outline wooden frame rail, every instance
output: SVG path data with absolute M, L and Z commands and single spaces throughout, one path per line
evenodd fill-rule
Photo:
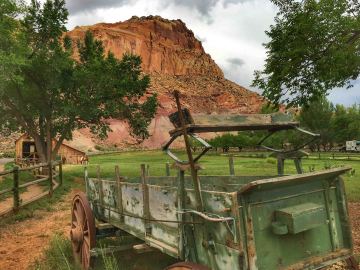
M 54 162 L 37 164 L 33 166 L 28 167 L 20 168 L 16 165 L 13 169 L 0 172 L 0 176 L 13 175 L 13 187 L 2 190 L 0 190 L 0 196 L 7 193 L 12 193 L 13 201 L 13 205 L 9 205 L 9 207 L 5 209 L 0 210 L 0 217 L 11 212 L 16 212 L 19 208 L 37 200 L 46 196 L 52 197 L 53 191 L 57 188 L 62 185 L 63 178 L 62 169 L 62 161 L 56 161 Z M 29 186 L 38 184 L 44 182 L 48 182 L 49 189 L 39 194 L 37 194 L 25 201 L 22 201 L 20 197 L 20 189 L 25 188 Z M 19 176 L 20 172 L 29 171 L 33 171 L 41 168 L 45 168 L 47 175 L 37 175 L 41 177 L 33 181 L 22 184 L 19 184 Z M 55 168 L 58 167 L 58 170 Z

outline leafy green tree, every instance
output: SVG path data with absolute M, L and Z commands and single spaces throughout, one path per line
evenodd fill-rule
M 11 0 L 1 0 L 0 3 L 0 82 L 18 81 L 22 79 L 18 75 L 17 77 L 16 71 L 19 67 L 24 65 L 24 57 L 27 50 L 18 44 L 24 42 L 24 35 L 20 32 L 21 24 L 17 18 L 20 14 L 22 10 L 22 3 L 17 1 Z M 4 89 L 5 85 L 4 83 L 0 83 L 0 92 Z
M 345 144 L 346 141 L 351 140 L 360 140 L 360 108 L 358 105 L 354 105 L 350 108 L 346 108 L 342 105 L 336 105 L 335 110 L 332 121 L 332 125 L 334 130 L 335 137 L 335 141 L 340 144 Z
M 306 0 L 302 1 L 292 0 L 271 0 L 279 9 L 275 22 L 266 33 L 271 40 L 265 44 L 267 55 L 264 71 L 255 71 L 255 78 L 252 85 L 263 89 L 263 95 L 275 104 L 286 103 L 290 106 L 307 104 L 313 100 L 320 98 L 330 90 L 336 87 L 351 87 L 353 80 L 359 77 L 360 69 L 360 3 L 356 0 L 339 0 L 335 1 L 323 0 Z
M 133 135 L 143 139 L 148 136 L 147 127 L 156 112 L 157 101 L 155 95 L 145 95 L 149 84 L 149 77 L 141 74 L 141 59 L 137 56 L 125 54 L 121 60 L 116 59 L 112 53 L 105 54 L 102 43 L 94 39 L 91 33 L 87 32 L 84 41 L 79 41 L 77 45 L 77 52 L 72 51 L 74 47 L 70 38 L 64 35 L 68 14 L 64 0 L 47 0 L 42 6 L 37 0 L 32 0 L 22 15 L 21 24 L 14 13 L 8 12 L 3 16 L 14 25 L 9 31 L 9 35 L 22 36 L 9 45 L 9 50 L 23 51 L 22 58 L 12 71 L 17 79 L 0 78 L 0 130 L 22 131 L 27 133 L 34 139 L 39 156 L 42 161 L 49 161 L 55 157 L 63 140 L 72 138 L 72 130 L 83 128 L 88 128 L 94 133 L 104 138 L 110 130 L 108 120 L 112 118 L 122 119 L 128 122 Z M 0 19 L 0 29 L 5 29 L 4 21 Z M 6 54 L 7 50 L 0 47 L 1 53 Z M 74 60 L 73 55 L 78 53 L 78 59 Z M 12 5 L 17 5 L 13 2 L 6 0 Z M 52 143 L 55 139 L 56 143 L 53 148 Z
M 278 106 L 273 104 L 269 102 L 265 102 L 262 106 L 260 110 L 260 113 L 263 114 L 268 114 L 275 113 L 279 111 L 279 107 Z
M 315 147 L 316 145 L 318 151 L 322 145 L 324 150 L 329 150 L 332 148 L 334 141 L 334 131 L 332 123 L 332 119 L 334 111 L 334 106 L 326 98 L 322 98 L 312 102 L 307 106 L 303 108 L 300 114 L 299 118 L 301 125 L 305 127 L 313 132 L 320 134 L 321 137 L 319 141 L 315 142 Z

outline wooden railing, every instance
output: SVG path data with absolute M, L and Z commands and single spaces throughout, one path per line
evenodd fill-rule
M 13 200 L 13 204 L 5 209 L 0 209 L 0 216 L 7 214 L 11 212 L 16 212 L 19 208 L 37 200 L 46 196 L 52 197 L 54 190 L 58 187 L 62 185 L 63 178 L 62 171 L 62 165 L 61 161 L 55 161 L 57 162 L 43 163 L 28 167 L 21 168 L 17 166 L 10 170 L 0 172 L 0 177 L 1 177 L 13 174 L 13 187 L 8 189 L 0 190 L 0 196 L 5 194 L 12 193 Z M 23 201 L 20 197 L 20 189 L 35 185 L 44 182 L 48 182 L 48 190 L 45 191 L 39 194 L 35 194 L 34 196 L 27 200 Z M 38 173 L 38 172 L 36 174 L 37 179 L 23 184 L 20 184 L 19 178 L 20 172 L 26 171 L 30 171 L 34 172 L 36 171 L 40 171 L 40 169 L 47 172 L 46 176 Z

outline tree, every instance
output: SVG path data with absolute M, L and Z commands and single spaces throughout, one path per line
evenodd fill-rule
M 121 60 L 116 59 L 112 53 L 105 54 L 102 43 L 94 39 L 91 33 L 87 32 L 84 41 L 77 44 L 78 59 L 74 60 L 73 42 L 64 34 L 66 30 L 65 25 L 68 15 L 64 0 L 47 0 L 42 6 L 37 0 L 32 0 L 31 4 L 26 9 L 21 20 L 21 25 L 17 25 L 10 34 L 21 33 L 22 38 L 9 47 L 20 47 L 24 52 L 22 60 L 13 70 L 18 79 L 0 80 L 0 110 L 1 130 L 22 131 L 27 133 L 34 139 L 39 156 L 42 161 L 49 161 L 55 157 L 62 142 L 66 139 L 71 139 L 74 129 L 88 128 L 95 134 L 105 138 L 110 129 L 107 120 L 111 118 L 123 119 L 129 123 L 132 134 L 142 139 L 148 137 L 147 128 L 156 111 L 157 102 L 155 95 L 146 95 L 146 90 L 149 85 L 149 77 L 141 74 L 141 59 L 137 56 L 125 54 Z M 55 147 L 51 147 L 54 140 L 56 141 Z M 15 18 L 8 13 L 7 18 Z M 0 21 L 0 30 L 4 22 Z M 2 54 L 7 52 L 2 49 Z
M 358 105 L 354 105 L 350 108 L 346 108 L 342 105 L 336 105 L 335 110 L 332 121 L 332 125 L 335 132 L 335 141 L 340 144 L 345 144 L 346 141 L 351 140 L 360 140 L 360 109 Z
M 0 82 L 16 81 L 21 79 L 16 75 L 16 71 L 18 67 L 24 65 L 24 55 L 26 51 L 22 47 L 18 45 L 19 41 L 23 40 L 24 37 L 20 31 L 21 25 L 17 18 L 21 11 L 22 4 L 18 2 L 11 0 L 2 0 L 0 3 Z M 4 89 L 5 83 L 0 83 L 0 92 Z
M 307 104 L 312 101 L 320 98 L 330 90 L 336 87 L 352 87 L 352 81 L 359 77 L 360 69 L 360 3 L 356 0 L 306 0 L 302 1 L 292 0 L 271 0 L 279 9 L 275 22 L 266 33 L 271 40 L 264 45 L 267 50 L 267 56 L 264 71 L 255 71 L 255 78 L 252 85 L 263 89 L 263 95 L 275 104 L 286 103 L 290 106 Z
M 334 106 L 324 97 L 320 99 L 312 102 L 307 106 L 303 108 L 300 114 L 299 119 L 301 124 L 305 127 L 313 132 L 320 134 L 320 140 L 315 142 L 315 146 L 317 147 L 317 150 L 320 150 L 320 146 L 322 146 L 324 150 L 329 150 L 332 148 L 334 141 L 334 131 L 332 123 L 332 119 L 334 111 Z

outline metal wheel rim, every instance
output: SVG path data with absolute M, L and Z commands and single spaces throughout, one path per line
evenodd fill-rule
M 95 226 L 95 220 L 89 203 L 86 196 L 83 192 L 79 192 L 74 196 L 72 206 L 72 220 L 71 224 L 70 237 L 72 241 L 73 252 L 76 259 L 81 265 L 83 269 L 90 269 L 92 261 L 91 260 L 90 250 L 95 246 L 96 239 L 95 238 L 96 231 Z

